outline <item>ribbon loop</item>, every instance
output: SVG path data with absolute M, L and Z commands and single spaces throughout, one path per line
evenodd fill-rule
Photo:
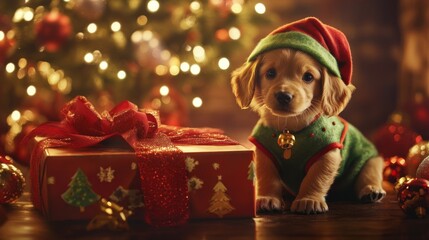
M 157 131 L 158 124 L 155 122 L 149 122 L 155 120 L 154 112 L 149 113 L 139 112 L 137 106 L 128 101 L 124 101 L 117 105 L 111 111 L 99 114 L 91 103 L 84 96 L 78 96 L 64 106 L 61 112 L 63 119 L 60 123 L 52 123 L 42 124 L 43 128 L 36 131 L 38 135 L 56 138 L 65 138 L 78 135 L 96 137 L 100 137 L 105 139 L 115 134 L 120 135 L 126 140 L 134 142 L 141 138 L 153 136 L 153 133 Z M 54 135 L 47 129 L 56 129 Z
M 83 96 L 80 96 L 75 98 L 64 106 L 61 112 L 63 119 L 62 123 L 74 133 L 78 133 L 82 135 L 95 136 L 101 136 L 106 134 L 103 131 L 103 125 L 107 125 L 106 121 L 104 121 L 100 114 L 96 111 L 92 104 Z

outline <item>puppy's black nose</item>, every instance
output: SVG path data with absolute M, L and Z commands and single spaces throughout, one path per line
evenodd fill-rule
M 290 103 L 291 102 L 293 98 L 292 94 L 291 94 L 287 92 L 279 92 L 275 93 L 275 98 L 277 99 L 278 103 L 280 103 L 282 105 L 286 105 Z

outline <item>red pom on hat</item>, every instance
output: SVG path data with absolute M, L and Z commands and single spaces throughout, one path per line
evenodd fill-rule
M 248 62 L 255 60 L 257 56 L 264 52 L 280 48 L 293 48 L 305 52 L 313 57 L 326 67 L 333 74 L 341 78 L 346 85 L 351 84 L 352 70 L 352 60 L 350 47 L 346 37 L 342 32 L 337 29 L 323 23 L 315 17 L 309 17 L 281 26 L 260 41 L 248 58 Z

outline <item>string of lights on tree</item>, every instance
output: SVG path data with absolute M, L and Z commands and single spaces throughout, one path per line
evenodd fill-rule
M 46 120 L 57 120 L 60 108 L 68 100 L 77 95 L 84 95 L 90 99 L 99 111 L 108 110 L 118 102 L 124 100 L 132 101 L 142 107 L 155 108 L 173 115 L 173 120 L 167 123 L 179 125 L 183 123 L 175 116 L 194 108 L 203 107 L 204 100 L 201 93 L 218 81 L 228 81 L 230 73 L 230 66 L 234 61 L 234 56 L 240 57 L 239 53 L 250 49 L 253 44 L 260 27 L 272 22 L 263 3 L 251 0 L 150 0 L 146 1 L 134 0 L 109 1 L 105 0 L 20 0 L 18 1 L 0 1 L 0 14 L 0 98 L 2 106 L 1 114 L 0 133 L 9 132 L 8 141 L 21 132 L 26 122 L 42 122 Z

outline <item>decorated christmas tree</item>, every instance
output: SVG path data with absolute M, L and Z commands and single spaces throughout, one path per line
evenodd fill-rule
M 93 191 L 89 182 L 86 176 L 82 170 L 78 169 L 69 184 L 69 188 L 61 196 L 65 202 L 75 207 L 79 207 L 81 212 L 84 212 L 84 207 L 92 204 L 99 200 L 100 196 Z
M 35 121 L 57 120 L 59 110 L 64 103 L 77 95 L 85 95 L 94 103 L 99 110 L 108 110 L 116 103 L 123 100 L 129 100 L 143 107 L 149 107 L 161 110 L 166 123 L 179 125 L 184 123 L 175 118 L 174 111 L 184 113 L 193 107 L 201 107 L 204 101 L 201 97 L 202 92 L 218 81 L 229 81 L 230 65 L 236 54 L 242 50 L 249 50 L 253 44 L 259 27 L 269 22 L 264 4 L 251 0 L 166 0 L 162 1 L 154 0 L 143 1 L 133 0 L 108 1 L 104 0 L 16 0 L 18 1 L 0 1 L 0 99 L 2 111 L 0 113 L 0 133 L 5 133 L 18 123 L 18 129 L 13 129 L 15 136 L 25 123 Z

